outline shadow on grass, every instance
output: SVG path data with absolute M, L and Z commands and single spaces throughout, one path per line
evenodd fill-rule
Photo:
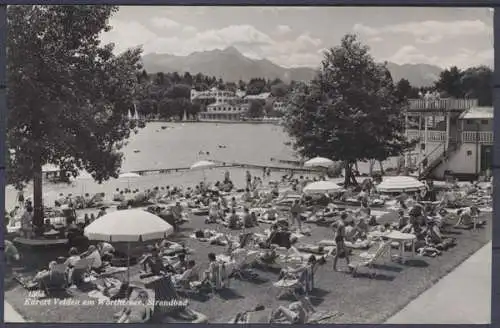
M 374 274 L 370 274 L 369 272 L 357 272 L 353 277 L 353 278 L 358 279 L 367 279 L 379 281 L 393 281 L 396 277 L 394 276 L 382 274 L 378 272 Z
M 191 291 L 178 291 L 179 294 L 185 297 L 198 302 L 202 303 L 206 302 L 210 300 L 210 296 L 208 293 Z
M 233 289 L 229 289 L 227 288 L 222 290 L 221 290 L 216 293 L 220 296 L 219 297 L 225 300 L 231 300 L 242 299 L 245 297 L 237 293 Z
M 281 270 L 281 268 L 277 266 L 271 266 L 274 264 L 263 264 L 258 262 L 254 264 L 254 268 L 264 272 L 269 272 L 277 274 L 279 274 Z
M 386 271 L 392 272 L 396 272 L 398 273 L 403 271 L 403 268 L 390 265 L 386 264 L 374 264 L 373 267 L 374 269 Z
M 428 262 L 422 259 L 408 259 L 402 264 L 403 266 L 412 267 L 424 268 L 429 266 Z

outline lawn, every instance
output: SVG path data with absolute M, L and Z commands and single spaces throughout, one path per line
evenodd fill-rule
M 312 294 L 312 301 L 318 310 L 338 311 L 340 315 L 330 320 L 329 323 L 368 323 L 373 324 L 382 323 L 483 246 L 491 239 L 491 223 L 479 231 L 452 230 L 450 237 L 457 238 L 457 246 L 434 258 L 417 256 L 405 265 L 395 263 L 387 258 L 377 269 L 377 277 L 369 279 L 361 268 L 360 274 L 355 278 L 344 272 L 333 272 L 331 259 L 317 270 L 315 279 L 316 289 Z M 277 272 L 256 270 L 260 277 L 259 281 L 250 282 L 232 279 L 229 289 L 209 298 L 190 299 L 190 307 L 206 315 L 211 323 L 227 323 L 236 313 L 254 308 L 258 303 L 268 308 L 274 308 L 290 301 L 275 299 L 279 291 L 271 285 L 277 280 Z M 84 306 L 24 305 L 28 293 L 20 286 L 7 282 L 5 286 L 5 299 L 22 315 L 33 322 L 113 322 L 112 314 L 120 309 L 107 306 Z M 193 217 L 192 221 L 184 227 L 176 239 L 185 241 L 187 245 L 196 251 L 190 256 L 199 264 L 206 265 L 208 252 L 221 253 L 225 247 L 209 245 L 187 237 L 196 229 L 205 227 L 202 217 Z M 303 239 L 304 242 L 312 242 L 324 239 L 332 239 L 332 231 L 328 228 L 311 225 L 312 235 Z M 381 218 L 381 223 L 394 217 L 393 212 Z M 76 291 L 79 299 L 89 298 L 84 292 Z M 484 218 L 490 220 L 492 214 L 483 214 Z M 344 268 L 344 262 L 339 260 L 339 269 Z M 355 250 L 354 257 L 360 253 Z

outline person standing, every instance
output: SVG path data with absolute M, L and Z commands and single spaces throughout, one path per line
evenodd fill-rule
M 339 258 L 345 258 L 347 266 L 349 266 L 350 262 L 347 248 L 345 244 L 346 229 L 346 225 L 345 221 L 347 218 L 347 213 L 342 213 L 339 220 L 336 223 L 336 231 L 335 236 L 336 248 L 336 252 L 333 263 L 333 270 L 337 272 L 337 263 Z
M 302 231 L 301 226 L 301 217 L 300 217 L 302 212 L 301 203 L 299 199 L 296 199 L 293 204 L 290 210 L 291 214 L 291 220 L 292 225 L 297 224 L 299 232 Z
M 252 185 L 252 178 L 251 174 L 247 169 L 246 174 L 246 187 L 247 189 L 251 189 Z
M 32 224 L 33 218 L 33 209 L 29 204 L 26 208 L 26 209 L 21 218 L 21 227 L 23 234 L 24 237 L 30 239 L 32 236 L 33 228 Z
M 23 189 L 20 189 L 18 192 L 17 196 L 17 200 L 20 208 L 24 208 L 25 206 L 25 200 L 24 193 Z

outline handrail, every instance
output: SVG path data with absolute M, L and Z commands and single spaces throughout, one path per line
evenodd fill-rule
M 445 144 L 445 142 L 443 142 L 438 145 L 428 154 L 418 163 L 417 167 L 418 167 L 426 160 L 428 160 L 431 155 L 435 153 L 438 149 L 443 147 Z M 446 151 L 443 151 L 443 155 L 444 153 Z

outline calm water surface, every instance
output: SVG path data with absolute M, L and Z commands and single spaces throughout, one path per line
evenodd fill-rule
M 125 156 L 121 172 L 127 172 L 136 170 L 155 169 L 185 168 L 200 160 L 209 159 L 230 162 L 280 166 L 270 158 L 285 160 L 298 160 L 290 146 L 284 144 L 290 140 L 281 127 L 269 124 L 226 124 L 204 123 L 156 123 L 150 123 L 137 134 L 133 134 L 126 145 L 122 150 Z M 151 175 L 129 180 L 113 179 L 102 184 L 98 184 L 91 180 L 77 178 L 71 185 L 63 184 L 44 184 L 44 198 L 47 204 L 52 204 L 59 193 L 71 193 L 75 194 L 105 192 L 108 196 L 117 188 L 124 188 L 128 187 L 142 189 L 158 186 L 176 185 L 191 186 L 197 183 L 205 177 L 212 182 L 223 179 L 225 169 L 213 169 L 202 171 L 187 171 L 161 175 Z M 230 169 L 231 177 L 236 184 L 241 186 L 244 182 L 245 170 L 241 169 Z M 8 209 L 14 206 L 16 192 L 8 185 L 6 195 L 6 205 Z M 367 172 L 369 167 L 366 163 L 360 163 L 360 171 Z M 271 176 L 274 180 L 285 173 L 277 172 Z M 252 174 L 262 175 L 262 170 L 251 170 Z M 32 192 L 30 184 L 25 192 L 29 197 Z M 209 152 L 209 155 L 200 155 L 200 152 Z

